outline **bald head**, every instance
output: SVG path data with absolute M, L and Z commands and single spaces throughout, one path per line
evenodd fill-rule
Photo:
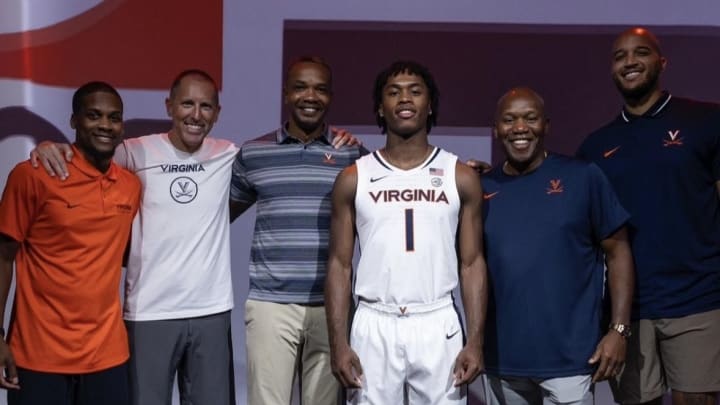
M 506 174 L 515 175 L 531 171 L 538 167 L 545 158 L 544 139 L 549 130 L 549 124 L 544 111 L 544 101 L 538 93 L 528 87 L 518 87 L 510 90 L 499 99 L 497 107 L 495 123 L 493 130 L 494 136 L 499 140 L 505 151 L 508 164 L 502 167 Z
M 661 93 L 660 86 L 660 75 L 664 70 L 667 62 L 661 53 L 659 42 L 655 35 L 645 28 L 635 27 L 622 32 L 616 39 L 613 44 L 611 63 L 611 72 L 614 83 L 625 100 L 627 106 L 638 106 L 637 113 L 642 113 L 658 99 Z
M 170 98 L 174 98 L 176 96 L 181 85 L 186 78 L 191 78 L 200 81 L 205 81 L 211 84 L 214 90 L 213 100 L 217 105 L 219 102 L 219 89 L 217 84 L 215 80 L 206 72 L 202 70 L 196 69 L 188 69 L 178 74 L 173 81 L 170 88 Z
M 613 44 L 613 53 L 622 48 L 625 43 L 632 38 L 638 39 L 645 43 L 649 47 L 653 49 L 658 55 L 662 56 L 659 40 L 657 38 L 652 32 L 645 28 L 641 27 L 633 27 L 622 32 L 615 40 Z
M 532 89 L 527 87 L 516 87 L 507 92 L 499 98 L 496 109 L 496 120 L 500 119 L 505 109 L 515 101 L 521 99 L 530 102 L 530 104 L 534 104 L 539 113 L 544 116 L 544 99 L 536 92 Z

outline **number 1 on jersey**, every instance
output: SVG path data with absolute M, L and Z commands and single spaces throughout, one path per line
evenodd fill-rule
M 414 216 L 413 209 L 405 209 L 405 231 L 406 247 L 406 251 L 410 252 L 414 252 Z

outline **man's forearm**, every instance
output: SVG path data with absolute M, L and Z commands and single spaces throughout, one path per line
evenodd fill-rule
M 7 300 L 13 275 L 13 265 L 18 246 L 18 243 L 13 240 L 9 240 L 6 236 L 0 234 L 0 327 L 4 327 L 4 317 Z
M 611 321 L 613 323 L 629 324 L 630 320 L 630 316 L 632 303 L 632 298 L 634 287 L 634 270 L 629 247 L 626 247 L 627 252 L 614 252 L 614 254 L 607 256 L 608 282 L 612 308 Z
M 635 279 L 632 255 L 626 229 L 622 228 L 613 235 L 601 243 L 606 255 L 606 263 L 608 271 L 608 283 L 612 306 L 611 323 L 629 324 L 630 318 Z
M 12 279 L 12 262 L 8 264 L 4 259 L 0 259 L 0 327 L 4 327 L 4 317 L 7 299 Z
M 486 271 L 481 258 L 478 258 L 475 262 L 468 266 L 462 268 L 460 273 L 461 281 L 461 288 L 466 319 L 468 344 L 477 344 L 482 346 L 484 341 L 484 328 L 486 315 L 487 299 L 487 282 Z
M 348 320 L 351 294 L 350 285 L 351 268 L 337 264 L 328 264 L 328 271 L 325 289 L 325 304 L 328 326 L 329 341 L 331 349 L 339 345 L 348 344 Z

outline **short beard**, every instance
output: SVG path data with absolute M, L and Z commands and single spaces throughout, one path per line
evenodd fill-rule
M 646 97 L 657 87 L 659 80 L 659 70 L 653 70 L 649 75 L 647 80 L 637 87 L 630 89 L 624 88 L 619 80 L 615 78 L 612 78 L 618 90 L 624 99 L 629 100 L 640 100 Z

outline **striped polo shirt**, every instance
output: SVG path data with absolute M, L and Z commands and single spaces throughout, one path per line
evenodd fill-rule
M 364 148 L 356 146 L 335 149 L 330 142 L 331 136 L 328 130 L 312 142 L 305 144 L 290 136 L 284 127 L 245 143 L 237 155 L 233 168 L 230 198 L 235 201 L 251 204 L 256 202 L 257 208 L 249 268 L 250 286 L 248 299 L 281 303 L 322 304 L 327 262 L 331 208 L 331 192 L 336 177 L 340 171 L 354 163 L 356 159 L 367 152 Z

